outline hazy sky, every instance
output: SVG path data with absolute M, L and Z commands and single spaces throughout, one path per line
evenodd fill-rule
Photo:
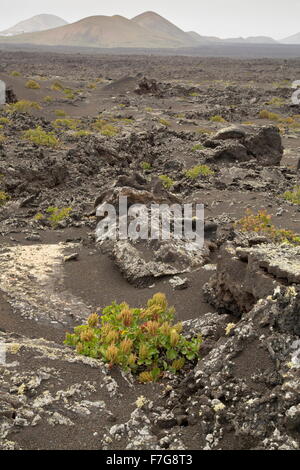
M 0 31 L 7 28 L 22 20 L 41 13 L 49 13 L 57 15 L 70 22 L 76 21 L 84 17 L 94 15 L 110 15 L 119 14 L 129 18 L 148 10 L 155 11 L 168 19 L 184 30 L 193 30 L 203 35 L 213 35 L 221 37 L 235 37 L 240 36 L 263 35 L 271 36 L 278 39 L 300 32 L 300 0 L 294 0 L 162 0 L 112 0 L 108 1 L 90 0 L 0 0 Z

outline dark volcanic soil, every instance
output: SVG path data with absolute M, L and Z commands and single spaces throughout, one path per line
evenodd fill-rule
M 299 186 L 300 105 L 291 105 L 292 82 L 300 78 L 300 59 L 270 59 L 237 60 L 220 58 L 96 55 L 4 51 L 0 52 L 0 77 L 15 94 L 19 103 L 0 107 L 0 344 L 5 344 L 7 360 L 0 368 L 0 449 L 300 449 L 299 317 L 300 252 L 298 247 L 282 245 L 261 233 L 241 233 L 235 224 L 250 208 L 254 213 L 265 208 L 277 228 L 300 232 L 300 206 L 287 201 L 283 195 Z M 165 293 L 187 335 L 202 334 L 204 340 L 199 363 L 189 373 L 164 377 L 161 383 L 143 385 L 116 369 L 110 370 L 100 361 L 80 356 L 63 344 L 65 333 L 85 321 L 89 314 L 117 301 L 141 308 L 156 291 Z M 114 202 L 121 194 L 130 194 L 131 202 L 203 203 L 205 207 L 205 246 L 194 255 L 186 252 L 183 246 L 172 242 L 133 244 L 116 242 L 109 246 L 96 242 L 96 202 Z M 26 139 L 26 132 L 38 127 L 57 139 L 55 146 Z M 72 210 L 55 225 L 49 219 L 49 207 Z M 192 178 L 185 173 L 199 165 L 207 165 L 212 172 Z M 171 282 L 178 277 L 186 281 L 184 290 L 174 289 Z M 161 175 L 169 177 L 170 186 L 162 184 Z M 65 256 L 78 254 L 77 259 L 65 262 Z M 28 80 L 34 80 L 39 87 L 28 88 Z

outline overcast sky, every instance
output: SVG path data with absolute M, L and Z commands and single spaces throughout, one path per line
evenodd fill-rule
M 231 37 L 259 35 L 266 35 L 279 39 L 300 32 L 300 0 L 294 0 L 163 0 L 112 0 L 108 1 L 90 0 L 0 0 L 0 30 L 5 29 L 20 21 L 41 13 L 49 13 L 57 15 L 70 22 L 76 21 L 84 17 L 95 15 L 110 15 L 119 14 L 129 18 L 148 10 L 155 11 L 168 19 L 186 31 L 194 30 L 203 35 L 214 35 L 220 37 Z

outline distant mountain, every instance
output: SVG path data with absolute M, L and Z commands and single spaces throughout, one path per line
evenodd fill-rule
M 5 39 L 5 42 L 40 45 L 91 47 L 111 48 L 116 47 L 151 48 L 168 48 L 177 47 L 180 45 L 187 45 L 188 41 L 183 43 L 167 34 L 161 34 L 156 31 L 151 31 L 138 23 L 121 16 L 116 15 L 111 17 L 107 16 L 92 16 L 71 24 L 50 30 L 15 36 Z
M 244 37 L 222 39 L 217 37 L 211 36 L 203 36 L 193 31 L 187 33 L 195 40 L 200 44 L 210 44 L 217 43 L 215 44 L 226 43 L 230 43 L 243 44 L 247 43 L 252 44 L 276 44 L 277 42 L 273 38 L 265 36 L 259 36 L 243 38 Z
M 195 47 L 203 45 L 236 43 L 237 44 L 276 44 L 275 40 L 264 36 L 258 37 L 222 39 L 215 37 L 202 36 L 195 32 L 185 32 L 166 19 L 154 12 L 145 12 L 131 19 L 131 20 L 119 15 L 111 16 L 94 16 L 85 18 L 72 24 L 68 24 L 60 18 L 50 15 L 39 15 L 23 22 L 3 32 L 6 36 L 1 36 L 1 42 L 9 43 L 30 44 L 44 46 L 64 46 L 110 48 L 168 48 Z
M 206 45 L 205 44 L 219 43 L 222 42 L 221 39 L 217 38 L 218 37 L 203 36 L 196 32 L 192 31 L 186 33 L 195 41 L 200 45 L 202 44 Z
M 266 36 L 257 36 L 253 37 L 249 37 L 245 38 L 245 42 L 255 44 L 278 44 L 278 41 L 277 41 L 270 37 Z
M 222 39 L 222 42 L 227 43 L 246 44 L 277 44 L 277 41 L 270 37 L 264 36 L 254 36 L 256 37 L 252 37 L 242 38 L 244 37 L 232 38 Z
M 286 44 L 300 44 L 300 33 L 296 33 L 298 34 L 295 34 L 286 38 L 283 39 L 279 42 Z
M 41 14 L 20 22 L 14 26 L 4 31 L 0 32 L 0 35 L 10 36 L 33 32 L 42 31 L 59 27 L 68 24 L 66 21 L 59 17 L 54 15 L 45 14 Z
M 196 41 L 187 33 L 182 30 L 166 19 L 154 12 L 149 11 L 132 18 L 133 22 L 137 24 L 151 32 L 158 34 L 175 43 L 179 46 L 191 46 L 195 45 Z

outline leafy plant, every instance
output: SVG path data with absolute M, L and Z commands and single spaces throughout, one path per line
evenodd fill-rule
M 292 125 L 292 124 L 296 124 L 294 119 L 291 117 L 288 117 L 284 118 L 280 118 L 280 123 Z
M 134 118 L 119 118 L 118 121 L 122 122 L 126 124 L 126 123 L 129 124 L 134 122 Z
M 10 74 L 10 76 L 15 77 L 20 77 L 21 75 L 21 73 L 17 71 L 12 71 Z
M 223 118 L 223 117 L 219 115 L 214 115 L 216 116 L 212 116 L 210 119 L 211 122 L 216 122 L 223 123 L 227 121 Z
M 34 80 L 28 80 L 25 85 L 26 88 L 33 89 L 40 89 L 40 87 L 39 83 Z
M 97 130 L 103 135 L 108 137 L 112 137 L 116 136 L 119 132 L 119 129 L 108 122 L 107 120 L 103 119 L 97 119 L 94 124 L 93 127 Z
M 67 99 L 72 100 L 75 98 L 75 94 L 73 90 L 68 88 L 64 89 L 63 91 Z
M 88 136 L 92 134 L 90 131 L 84 130 L 81 130 L 74 132 L 73 136 L 77 138 Z
M 287 101 L 282 98 L 278 97 L 273 97 L 273 98 L 265 104 L 270 105 L 279 106 L 279 107 L 284 105 L 286 102 Z
M 56 81 L 57 82 L 54 82 L 51 86 L 51 90 L 56 91 L 62 91 L 63 89 L 63 85 L 62 87 L 61 83 Z
M 6 141 L 6 137 L 4 135 L 0 134 L 0 144 L 2 144 Z
M 170 189 L 174 184 L 176 182 L 169 177 L 170 176 L 165 175 L 160 175 L 159 178 L 163 183 L 163 185 L 166 189 Z
M 175 308 L 169 308 L 165 295 L 157 292 L 148 302 L 146 308 L 131 308 L 125 303 L 118 304 L 114 303 L 103 309 L 101 316 L 95 313 L 89 317 L 86 325 L 82 325 L 74 328 L 74 334 L 67 334 L 65 344 L 76 348 L 78 354 L 101 359 L 112 367 L 116 364 L 126 371 L 130 371 L 137 375 L 140 382 L 145 383 L 155 381 L 162 377 L 165 371 L 170 371 L 175 373 L 183 368 L 186 362 L 193 361 L 198 358 L 201 341 L 199 336 L 189 341 L 182 334 L 182 323 L 173 324 Z
M 7 103 L 6 108 L 9 113 L 18 112 L 28 112 L 33 109 L 37 110 L 41 110 L 41 106 L 36 102 L 32 102 L 28 100 L 21 100 L 14 103 L 8 104 Z
M 12 121 L 9 119 L 5 117 L 0 117 L 0 125 L 8 125 L 12 124 Z
M 48 220 L 51 224 L 53 228 L 56 228 L 60 222 L 67 218 L 70 214 L 72 210 L 70 207 L 60 208 L 52 206 L 49 206 L 46 211 L 49 215 Z
M 146 162 L 144 162 L 144 161 L 140 163 L 141 168 L 144 170 L 151 170 L 152 167 L 150 163 Z
M 270 240 L 275 243 L 289 243 L 293 244 L 298 245 L 300 244 L 300 236 L 294 232 L 290 230 L 276 228 L 271 222 L 272 216 L 268 214 L 265 210 L 261 210 L 255 215 L 249 208 L 246 212 L 246 216 L 237 222 L 236 225 L 242 232 L 254 232 L 264 236 Z
M 162 118 L 160 120 L 159 118 L 159 123 L 162 124 L 162 125 L 167 127 L 170 126 L 170 122 Z
M 266 119 L 274 121 L 278 121 L 280 118 L 280 116 L 278 114 L 271 112 L 267 110 L 261 110 L 259 114 L 259 118 L 262 119 Z
M 205 149 L 204 148 L 202 144 L 197 144 L 192 147 L 192 151 L 195 152 L 201 150 Z
M 0 191 L 0 207 L 6 204 L 10 198 L 8 194 L 3 191 Z
M 214 174 L 214 171 L 210 169 L 207 165 L 198 165 L 189 170 L 185 172 L 186 177 L 190 178 L 191 179 L 195 179 L 199 177 L 200 175 L 205 176 L 210 176 Z
M 47 132 L 43 130 L 40 126 L 39 126 L 34 129 L 31 129 L 24 132 L 23 135 L 25 139 L 32 142 L 37 145 L 52 147 L 54 147 L 58 146 L 60 142 L 59 141 L 53 132 Z
M 63 118 L 65 119 L 56 119 L 56 120 L 52 122 L 52 125 L 57 128 L 72 129 L 74 129 L 73 130 L 77 128 L 79 124 L 79 121 L 74 119 L 67 119 Z
M 293 191 L 286 191 L 283 195 L 284 199 L 295 204 L 299 205 L 300 203 L 300 186 L 298 186 L 294 188 Z
M 34 216 L 34 220 L 37 221 L 43 220 L 44 219 L 44 215 L 40 212 L 38 213 Z
M 44 102 L 49 103 L 53 102 L 53 98 L 50 96 L 45 96 L 43 99 Z
M 65 111 L 60 109 L 56 109 L 58 110 L 55 110 L 55 115 L 58 117 L 65 117 L 67 115 Z

